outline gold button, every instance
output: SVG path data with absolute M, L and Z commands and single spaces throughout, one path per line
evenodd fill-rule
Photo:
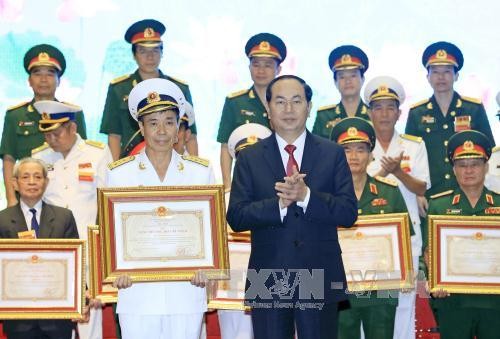
M 453 111 L 449 113 L 451 114 L 450 115 L 453 117 L 457 114 L 455 113 L 457 112 Z
M 267 117 L 267 113 L 265 111 L 263 114 L 263 117 Z
M 444 146 L 447 146 L 448 144 L 448 140 L 445 140 L 444 142 Z
M 430 128 L 426 128 L 426 132 L 429 133 L 430 133 Z
M 449 161 L 449 160 L 446 156 L 444 160 L 447 164 Z
M 443 127 L 443 129 L 448 129 L 448 125 L 446 124 L 444 124 Z
M 384 214 L 384 210 L 380 210 L 380 214 Z
M 68 185 L 66 185 L 65 184 L 64 189 L 68 189 Z
M 29 131 L 25 130 L 24 133 L 24 135 L 28 135 L 29 133 Z
M 66 170 L 67 168 L 67 166 L 64 166 L 63 169 Z
M 450 174 L 446 174 L 445 177 L 445 179 L 450 179 Z
M 245 123 L 248 124 L 249 122 L 249 120 L 245 120 Z

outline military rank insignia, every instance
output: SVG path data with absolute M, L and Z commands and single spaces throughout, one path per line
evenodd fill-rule
M 371 183 L 369 184 L 370 192 L 373 194 L 377 195 L 378 193 L 377 186 L 375 184 Z
M 486 215 L 500 215 L 500 207 L 489 207 L 484 210 L 484 211 Z
M 434 117 L 430 115 L 425 115 L 427 116 L 422 116 L 421 121 L 422 123 L 427 124 L 431 124 L 435 123 L 435 119 Z
M 386 206 L 388 203 L 386 199 L 381 198 L 377 198 L 377 199 L 372 200 L 371 205 L 375 207 L 378 206 Z

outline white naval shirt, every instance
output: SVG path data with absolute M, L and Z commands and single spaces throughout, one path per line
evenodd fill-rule
M 56 152 L 49 147 L 39 152 L 32 154 L 34 158 L 41 159 L 47 163 L 49 183 L 44 195 L 43 200 L 50 204 L 70 209 L 74 215 L 77 226 L 80 239 L 87 239 L 87 226 L 96 224 L 97 212 L 97 187 L 104 187 L 107 170 L 107 166 L 112 160 L 111 153 L 107 145 L 94 142 L 87 142 L 77 135 L 77 140 L 70 151 L 64 159 L 61 152 Z
M 367 170 L 368 174 L 373 176 L 381 170 L 380 159 L 384 156 L 397 157 L 404 151 L 401 166 L 407 173 L 420 180 L 426 182 L 426 188 L 430 189 L 430 178 L 428 161 L 426 147 L 423 141 L 420 142 L 407 139 L 400 135 L 395 131 L 386 153 L 378 142 L 372 152 L 374 159 L 369 165 Z M 412 256 L 421 256 L 422 238 L 418 208 L 416 195 L 413 193 L 398 179 L 391 173 L 387 177 L 396 181 L 405 201 L 415 233 L 411 238 L 412 246 Z
M 205 312 L 207 308 L 206 292 L 205 288 L 197 287 L 186 281 L 180 282 L 169 282 L 135 283 L 129 288 L 119 290 L 117 309 L 117 313 L 143 315 L 157 315 L 184 314 Z M 185 160 L 173 150 L 171 161 L 168 167 L 166 175 L 163 181 L 160 180 L 153 166 L 146 155 L 143 149 L 133 160 L 116 167 L 108 172 L 106 187 L 135 186 L 168 186 L 191 185 L 206 185 L 215 183 L 214 173 L 211 166 L 206 167 L 197 163 Z
M 489 165 L 489 170 L 486 176 L 485 185 L 488 189 L 496 192 L 500 192 L 500 146 L 496 146 L 492 151 L 492 153 L 488 163 Z

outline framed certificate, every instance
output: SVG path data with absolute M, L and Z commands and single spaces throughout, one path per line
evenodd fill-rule
M 122 274 L 128 274 L 133 281 L 169 281 L 190 280 L 198 270 L 203 270 L 209 279 L 228 279 L 228 257 L 223 185 L 218 185 L 198 186 L 121 187 L 98 189 L 98 196 L 100 233 L 103 258 L 103 283 L 111 283 Z
M 246 307 L 244 304 L 245 288 L 247 271 L 251 248 L 250 242 L 228 241 L 230 268 L 230 280 L 224 280 L 216 281 L 208 290 L 208 308 L 218 309 L 241 310 L 250 310 L 250 307 Z
M 113 287 L 111 283 L 103 283 L 102 256 L 100 233 L 98 225 L 93 225 L 88 227 L 88 235 L 89 261 L 89 269 L 90 273 L 89 282 L 89 291 L 92 299 L 99 299 L 105 303 L 113 303 L 117 302 L 118 294 L 118 289 Z
M 0 239 L 0 319 L 82 319 L 85 302 L 85 241 L 77 239 Z
M 409 218 L 407 213 L 399 213 L 397 214 L 386 214 L 359 216 L 355 225 L 350 228 L 338 228 L 338 234 L 349 291 L 367 291 L 374 290 L 407 289 L 414 287 L 414 277 L 410 239 Z
M 442 289 L 451 293 L 500 294 L 500 218 L 495 217 L 428 215 L 429 227 L 429 285 L 432 292 Z

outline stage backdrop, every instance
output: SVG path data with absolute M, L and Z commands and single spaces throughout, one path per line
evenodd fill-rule
M 283 65 L 282 74 L 295 74 L 304 78 L 313 88 L 313 111 L 307 125 L 312 128 L 317 107 L 337 103 L 339 99 L 327 61 L 330 50 L 341 44 L 355 44 L 364 49 L 370 58 L 370 67 L 366 74 L 366 82 L 377 75 L 392 75 L 403 83 L 407 96 L 403 114 L 397 126 L 398 130 L 404 130 L 408 108 L 413 103 L 430 96 L 431 92 L 420 56 L 427 45 L 438 40 L 452 41 L 462 49 L 466 61 L 455 87 L 461 94 L 481 98 L 485 105 L 498 145 L 500 137 L 495 96 L 500 88 L 500 46 L 498 42 L 500 3 L 493 1 L 458 2 L 450 0 L 434 1 L 360 0 L 342 1 L 320 0 L 296 1 L 260 1 L 224 0 L 220 1 L 114 0 L 0 0 L 0 129 L 3 125 L 3 115 L 7 107 L 32 98 L 22 63 L 23 54 L 34 44 L 49 43 L 61 48 L 66 57 L 68 66 L 57 92 L 57 98 L 83 106 L 86 117 L 89 138 L 106 142 L 106 137 L 98 132 L 108 84 L 112 78 L 135 71 L 130 46 L 123 39 L 124 32 L 131 23 L 146 18 L 154 18 L 166 24 L 164 53 L 161 68 L 164 72 L 187 82 L 193 94 L 201 156 L 209 158 L 213 163 L 220 182 L 219 147 L 216 138 L 224 98 L 229 93 L 251 86 L 244 46 L 250 36 L 260 32 L 272 32 L 285 40 L 289 54 Z

